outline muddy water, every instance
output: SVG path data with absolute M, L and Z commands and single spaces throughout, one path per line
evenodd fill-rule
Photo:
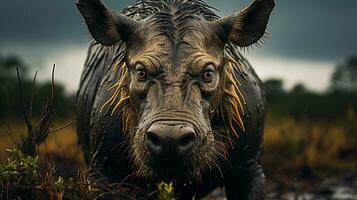
M 267 188 L 268 192 L 267 193 L 266 200 L 357 200 L 357 175 L 353 175 L 342 178 L 327 178 L 321 181 L 322 182 L 313 187 L 311 185 L 311 189 L 303 190 L 299 190 L 298 188 L 290 189 L 283 191 L 278 187 L 278 183 L 269 182 Z M 208 197 L 203 200 L 225 200 L 224 189 L 217 189 Z

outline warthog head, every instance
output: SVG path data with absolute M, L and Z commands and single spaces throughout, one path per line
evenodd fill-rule
M 239 70 L 239 65 L 225 50 L 226 45 L 236 45 L 240 47 L 245 47 L 258 43 L 265 32 L 270 14 L 274 6 L 274 0 L 256 0 L 245 9 L 224 18 L 220 18 L 211 11 L 209 6 L 201 0 L 164 0 L 142 1 L 125 10 L 125 15 L 109 10 L 98 0 L 80 0 L 77 5 L 84 18 L 92 37 L 99 43 L 105 46 L 112 46 L 125 45 L 124 49 L 115 61 L 113 68 L 117 68 L 118 81 L 113 87 L 113 95 L 106 104 L 114 104 L 114 110 L 123 112 L 123 122 L 128 139 L 129 151 L 133 165 L 140 175 L 154 177 L 199 177 L 205 171 L 220 167 L 217 162 L 220 158 L 225 159 L 227 151 L 230 145 L 229 138 L 237 136 L 244 130 L 242 115 L 244 98 L 239 90 L 235 75 Z

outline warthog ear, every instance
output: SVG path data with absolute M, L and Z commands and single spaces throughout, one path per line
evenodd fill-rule
M 218 27 L 218 34 L 224 43 L 231 42 L 239 46 L 244 47 L 251 45 L 259 41 L 265 33 L 268 21 L 271 13 L 275 5 L 274 0 L 254 0 L 250 5 L 243 10 L 221 19 L 213 23 Z
M 135 30 L 136 26 L 136 21 L 122 14 L 113 11 L 109 9 L 102 3 L 98 0 L 79 0 L 76 4 L 84 19 L 88 27 L 88 29 L 93 38 L 99 43 L 106 46 L 110 46 L 121 40 L 127 42 L 133 34 Z

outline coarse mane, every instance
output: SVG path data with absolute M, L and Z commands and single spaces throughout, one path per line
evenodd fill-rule
M 135 19 L 140 20 L 145 19 L 159 13 L 165 13 L 183 17 L 194 15 L 192 14 L 203 16 L 207 20 L 214 20 L 220 18 L 211 10 L 215 8 L 208 5 L 202 0 L 138 0 L 135 4 L 124 9 L 123 11 L 126 15 Z
M 211 10 L 214 9 L 201 0 L 142 0 L 123 10 L 126 15 L 137 20 L 150 20 L 156 28 L 157 34 L 162 34 L 168 37 L 179 41 L 181 36 L 194 27 L 189 25 L 188 21 L 204 19 L 208 21 L 212 21 L 220 18 Z M 247 65 L 237 49 L 240 48 L 232 44 L 227 44 L 224 51 L 224 65 L 221 76 L 220 89 L 221 93 L 213 119 L 218 119 L 225 124 L 221 125 L 225 127 L 224 131 L 228 143 L 231 148 L 235 148 L 231 139 L 239 138 L 240 133 L 245 131 L 243 120 L 244 105 L 245 103 L 244 97 L 239 88 L 240 84 L 236 76 L 241 73 L 241 66 Z M 123 132 L 127 133 L 133 130 L 137 125 L 137 118 L 135 108 L 132 107 L 130 101 L 130 94 L 129 90 L 130 78 L 128 66 L 125 61 L 126 51 L 126 45 L 122 42 L 120 42 L 112 47 L 115 55 L 112 61 L 113 73 L 118 73 L 118 79 L 114 85 L 107 90 L 113 94 L 103 106 L 110 106 L 113 114 L 117 110 L 122 112 Z
M 148 23 L 148 27 L 150 27 L 150 36 L 153 37 L 160 35 L 164 35 L 174 41 L 180 41 L 187 32 L 194 29 L 196 31 L 203 31 L 200 29 L 195 27 L 191 22 L 197 21 L 203 18 L 208 21 L 212 21 L 220 18 L 211 10 L 214 9 L 201 0 L 142 0 L 127 8 L 123 11 L 126 15 L 138 21 L 142 20 L 146 20 Z

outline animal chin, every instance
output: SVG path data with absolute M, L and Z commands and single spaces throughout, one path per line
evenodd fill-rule
M 154 180 L 184 180 L 187 178 L 191 178 L 195 177 L 195 170 L 197 170 L 193 162 L 194 157 L 193 155 L 183 159 L 159 159 L 148 156 L 136 160 L 141 162 L 133 163 L 136 171 L 139 176 Z
M 171 179 L 183 180 L 196 179 L 200 179 L 205 172 L 210 168 L 209 165 L 211 165 L 207 162 L 211 158 L 207 158 L 210 154 L 208 151 L 207 154 L 202 154 L 202 151 L 207 151 L 206 145 L 202 148 L 197 148 L 192 152 L 190 156 L 187 156 L 184 160 L 174 161 L 173 160 L 161 161 L 156 162 L 156 165 L 151 165 L 151 168 L 157 178 L 166 179 L 166 178 Z
M 192 164 L 191 160 L 192 155 L 187 155 L 186 157 L 180 158 L 165 158 L 161 159 L 153 157 L 151 159 L 149 162 L 150 163 L 149 165 L 152 170 L 159 176 L 163 176 L 163 177 L 167 176 L 169 177 L 182 176 L 182 175 L 190 173 L 191 170 L 192 172 Z
M 177 166 L 173 167 L 175 166 L 170 167 L 166 166 L 167 167 L 154 168 L 153 170 L 155 179 L 169 181 L 178 180 L 182 181 L 183 180 L 195 178 L 195 175 L 192 173 L 194 169 L 192 167 L 184 166 L 179 167 Z

